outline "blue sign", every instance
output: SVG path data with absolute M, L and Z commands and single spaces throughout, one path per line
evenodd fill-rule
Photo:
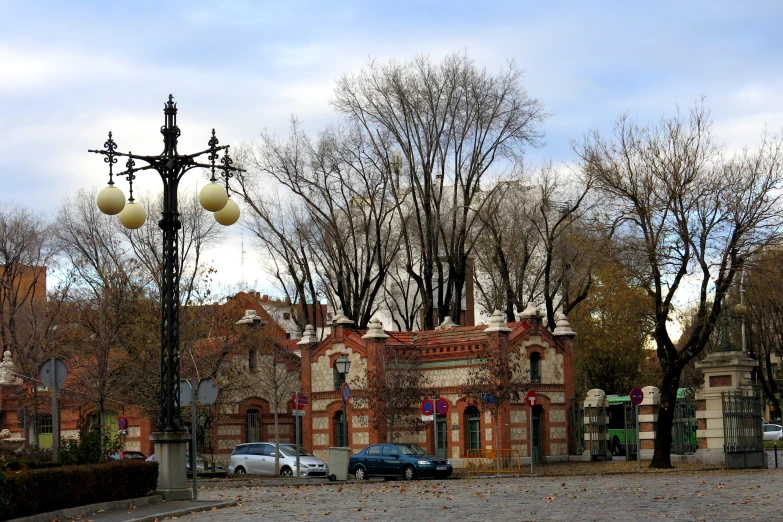
M 426 399 L 422 401 L 422 413 L 427 416 L 432 415 L 434 410 L 434 406 L 433 401 L 429 399 Z
M 436 410 L 439 415 L 445 415 L 448 411 L 448 407 L 449 407 L 447 399 L 441 398 L 437 400 L 436 405 Z
M 633 388 L 631 391 L 630 395 L 630 399 L 633 405 L 640 405 L 643 400 L 644 396 L 643 391 L 639 388 Z
M 343 383 L 342 388 L 342 395 L 343 401 L 348 401 L 350 397 L 350 389 L 347 383 Z

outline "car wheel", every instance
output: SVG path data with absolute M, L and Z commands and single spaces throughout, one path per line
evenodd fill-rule
M 280 472 L 280 475 L 285 477 L 289 477 L 293 475 L 292 469 L 286 466 L 282 468 Z
M 242 467 L 240 466 L 236 468 L 235 469 L 235 474 L 246 474 L 246 470 Z
M 354 473 L 356 480 L 361 481 L 366 479 L 366 472 L 364 468 L 360 466 L 355 469 Z
M 412 480 L 416 478 L 416 473 L 415 469 L 411 466 L 406 466 L 404 470 L 403 471 L 403 477 L 407 480 Z

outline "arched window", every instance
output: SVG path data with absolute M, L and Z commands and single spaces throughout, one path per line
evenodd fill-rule
M 540 354 L 536 352 L 530 353 L 530 377 L 531 383 L 541 383 L 540 368 Z
M 337 411 L 334 416 L 333 420 L 334 428 L 334 435 L 335 445 L 338 447 L 348 447 L 348 427 L 343 415 L 343 411 Z
M 465 419 L 466 435 L 466 449 L 481 449 L 480 424 L 480 414 L 478 410 L 475 406 L 471 406 L 466 409 L 464 415 Z
M 246 438 L 245 442 L 260 442 L 261 429 L 260 428 L 260 412 L 256 409 L 248 409 L 246 413 Z

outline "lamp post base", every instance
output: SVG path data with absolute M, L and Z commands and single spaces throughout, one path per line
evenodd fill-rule
M 187 431 L 159 431 L 151 433 L 150 439 L 154 444 L 156 460 L 159 464 L 159 470 L 157 494 L 161 495 L 167 501 L 192 499 L 192 493 L 187 484 L 187 463 L 186 454 L 187 446 L 190 437 Z

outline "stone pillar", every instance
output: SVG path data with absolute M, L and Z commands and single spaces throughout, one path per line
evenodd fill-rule
M 368 331 L 362 338 L 367 344 L 367 378 L 383 378 L 385 370 L 380 352 L 384 351 L 386 339 L 390 336 L 383 330 L 380 322 L 376 317 L 370 320 Z M 374 410 L 369 412 L 370 418 L 370 424 L 368 428 L 369 434 L 369 444 L 383 443 L 387 441 L 388 434 L 386 429 L 379 428 L 384 424 L 380 419 L 376 418 L 377 412 Z
M 497 349 L 497 353 L 505 353 L 509 350 L 508 343 L 508 338 L 511 331 L 506 322 L 504 314 L 498 310 L 495 310 L 489 320 L 489 325 L 484 331 L 488 338 L 488 346 L 490 354 Z M 510 418 L 510 409 L 507 404 L 502 406 L 504 407 L 499 408 L 498 417 L 499 434 L 495 434 L 496 425 L 493 418 L 492 425 L 492 444 L 494 449 L 508 449 L 511 447 Z M 495 440 L 500 447 L 495 448 Z
M 658 414 L 660 406 L 660 391 L 657 387 L 651 386 L 647 386 L 642 389 L 644 396 L 643 400 L 639 407 L 639 455 L 640 459 L 652 459 L 654 452 L 654 443 L 657 431 Z
M 192 493 L 188 486 L 187 477 L 183 470 L 187 467 L 186 450 L 191 437 L 187 431 L 156 431 L 149 436 L 154 445 L 156 460 L 159 464 L 158 485 L 156 493 L 162 496 L 167 501 L 192 499 Z M 162 465 L 167 462 L 167 466 Z
M 568 414 L 568 409 L 572 401 L 575 397 L 575 385 L 574 381 L 575 377 L 573 347 L 573 340 L 576 334 L 571 328 L 569 323 L 565 315 L 561 313 L 558 318 L 553 335 L 563 351 L 564 406 L 566 422 L 566 434 L 574 433 L 571 425 L 573 421 L 572 416 Z M 567 436 L 567 440 L 571 441 L 572 437 Z M 569 448 L 569 452 L 573 448 Z
M 312 403 L 311 352 L 312 348 L 319 343 L 312 325 L 308 324 L 305 328 L 302 338 L 297 344 L 300 350 L 301 355 L 300 360 L 300 368 L 301 390 L 309 394 L 311 399 L 305 409 L 305 416 L 301 417 L 302 425 L 302 445 L 312 451 L 313 445 L 312 423 L 313 421 Z
M 608 403 L 605 392 L 599 389 L 593 389 L 588 391 L 584 403 L 585 448 L 583 456 L 589 459 L 595 458 L 597 460 L 607 460 L 611 458 L 609 443 L 608 426 L 608 415 L 607 411 Z
M 701 463 L 725 465 L 722 401 L 722 392 L 749 391 L 753 389 L 751 375 L 752 371 L 759 363 L 740 351 L 732 350 L 713 352 L 704 359 L 696 363 L 696 367 L 704 373 L 704 384 L 695 394 L 697 409 L 697 427 L 698 449 L 696 455 Z

